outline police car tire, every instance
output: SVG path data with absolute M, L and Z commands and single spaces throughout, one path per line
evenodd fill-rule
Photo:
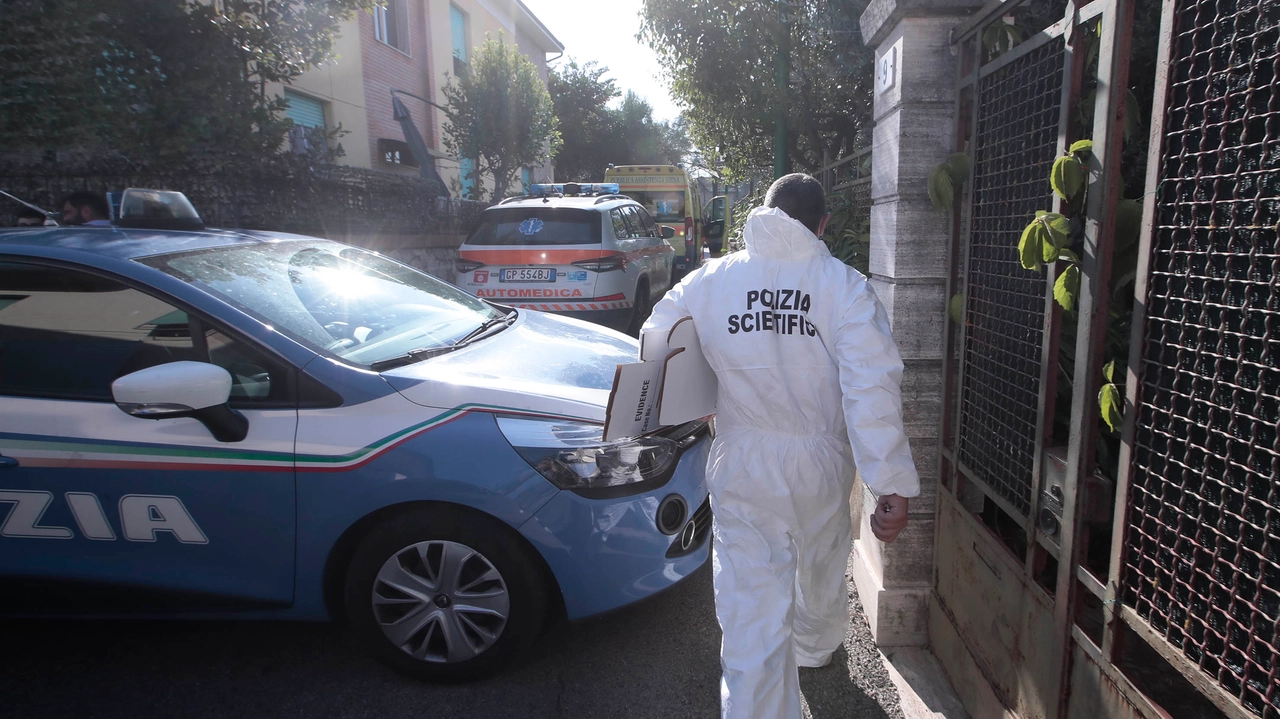
M 358 546 L 352 557 L 345 579 L 344 601 L 348 622 L 358 641 L 379 661 L 400 673 L 416 679 L 439 682 L 458 682 L 479 679 L 494 673 L 522 654 L 539 635 L 546 612 L 546 585 L 536 569 L 539 560 L 507 525 L 484 514 L 458 507 L 412 509 L 374 528 Z M 501 574 L 508 591 L 510 606 L 507 622 L 496 642 L 479 656 L 459 663 L 441 663 L 418 660 L 394 645 L 384 634 L 375 617 L 371 600 L 375 578 L 386 561 L 406 547 L 430 540 L 444 540 L 466 545 L 481 554 Z

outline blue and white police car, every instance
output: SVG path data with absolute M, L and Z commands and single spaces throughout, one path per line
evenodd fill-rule
M 546 619 L 587 617 L 637 601 L 678 582 L 706 562 L 710 514 L 704 479 L 708 426 L 699 422 L 623 442 L 602 442 L 602 421 L 616 365 L 636 359 L 635 340 L 573 319 L 492 304 L 383 256 L 335 242 L 295 235 L 220 230 L 176 231 L 114 226 L 0 231 L 0 614 L 228 616 L 312 620 L 343 617 L 374 656 L 403 673 L 431 680 L 467 679 L 490 673 L 533 643 Z

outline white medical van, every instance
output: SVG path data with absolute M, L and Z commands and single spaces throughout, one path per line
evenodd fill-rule
M 483 212 L 481 223 L 460 248 L 456 284 L 476 296 L 505 305 L 574 316 L 635 334 L 655 303 L 671 286 L 675 252 L 666 240 L 674 235 L 673 228 L 658 225 L 640 203 L 618 193 L 618 185 L 606 183 L 580 184 L 532 184 L 529 195 L 509 198 Z

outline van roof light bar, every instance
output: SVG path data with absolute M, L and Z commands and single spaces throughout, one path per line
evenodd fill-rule
M 620 187 L 618 183 L 539 183 L 530 185 L 530 196 L 558 194 L 565 196 L 612 194 L 620 193 Z

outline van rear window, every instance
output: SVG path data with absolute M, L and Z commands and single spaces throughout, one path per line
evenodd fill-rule
M 512 246 L 527 245 L 568 245 L 599 244 L 601 240 L 601 215 L 596 212 L 573 208 L 522 208 L 491 209 L 483 213 L 481 225 L 472 233 L 467 242 L 474 245 Z

